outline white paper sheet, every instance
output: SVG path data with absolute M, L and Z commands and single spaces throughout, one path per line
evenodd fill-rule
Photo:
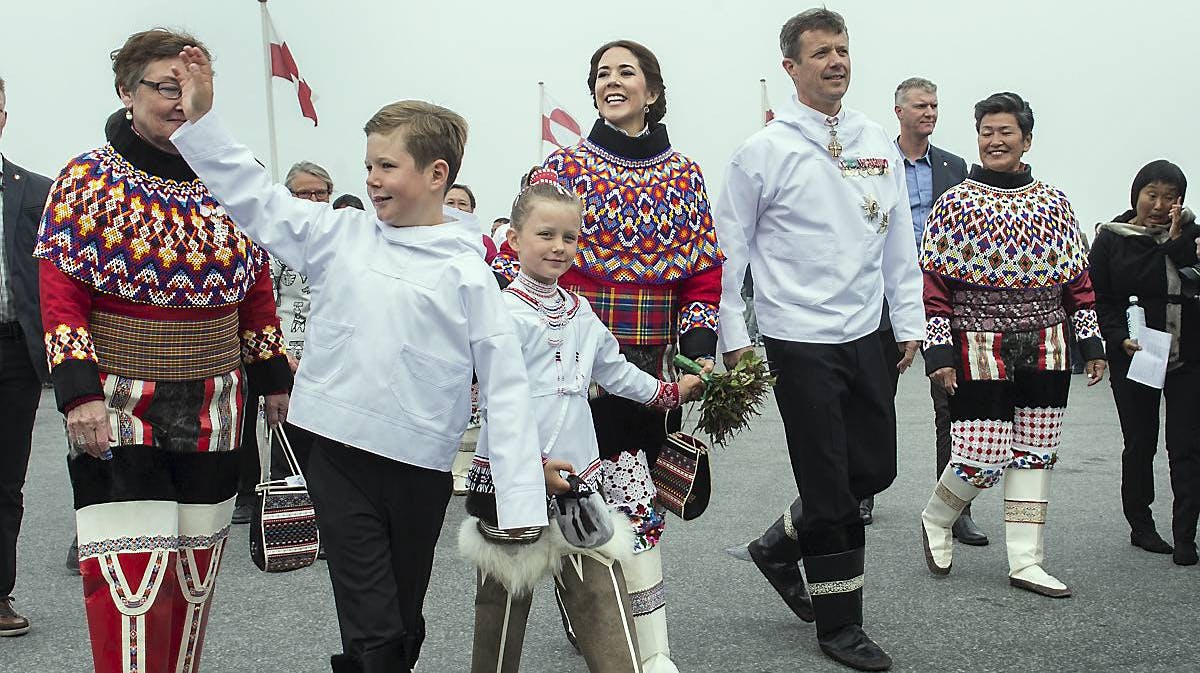
M 1170 351 L 1171 334 L 1145 327 L 1140 327 L 1138 343 L 1141 347 L 1140 351 L 1135 352 L 1128 371 L 1127 378 L 1145 385 L 1159 389 L 1163 388 Z

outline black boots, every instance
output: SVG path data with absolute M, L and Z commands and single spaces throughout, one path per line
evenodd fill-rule
M 882 671 L 891 668 L 892 660 L 862 629 L 862 590 L 864 582 L 864 547 L 844 552 L 820 556 L 805 555 L 804 563 L 816 619 L 818 640 L 821 649 L 829 658 L 858 670 L 869 671 Z
M 1130 539 L 1131 545 L 1152 553 L 1161 554 L 1170 554 L 1174 551 L 1173 547 L 1169 544 L 1153 529 L 1135 530 L 1131 532 Z
M 392 641 L 366 651 L 359 656 L 344 653 L 331 656 L 330 662 L 332 673 L 409 673 L 415 663 L 420 644 L 412 638 L 406 638 L 405 641 Z M 421 640 L 425 636 L 422 625 Z M 412 655 L 408 654 L 411 649 Z
M 814 622 L 813 608 L 799 564 L 802 554 L 793 523 L 798 517 L 801 501 L 797 498 L 787 513 L 781 517 L 759 538 L 750 542 L 747 548 L 751 559 L 788 606 L 803 622 Z
M 873 524 L 874 496 L 869 496 L 861 500 L 859 504 L 859 516 L 861 521 L 864 526 Z
M 971 507 L 969 503 L 952 526 L 953 537 L 963 544 L 974 546 L 987 546 L 989 543 L 989 539 L 975 523 L 972 518 L 971 513 Z

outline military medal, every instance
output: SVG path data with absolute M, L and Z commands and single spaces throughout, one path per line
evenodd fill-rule
M 887 159 L 875 158 L 859 158 L 857 159 L 843 159 L 839 161 L 839 166 L 843 177 L 853 177 L 851 176 L 864 177 L 886 175 L 890 173 L 889 163 Z
M 889 217 L 887 213 L 883 212 L 879 203 L 874 197 L 868 194 L 864 196 L 863 202 L 861 206 L 864 212 L 865 219 L 870 223 L 879 220 L 880 224 L 875 232 L 881 234 L 886 232 L 889 224 Z
M 836 127 L 839 121 L 837 117 L 827 117 L 826 124 L 829 129 L 830 135 L 830 140 L 827 148 L 833 158 L 837 159 L 841 157 L 843 148 L 838 140 Z

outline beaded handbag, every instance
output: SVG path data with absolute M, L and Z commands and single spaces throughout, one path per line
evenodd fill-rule
M 685 520 L 697 519 L 706 509 L 710 501 L 712 486 L 710 458 L 708 448 L 700 439 L 682 432 L 675 432 L 668 435 L 652 471 L 652 477 L 658 493 L 658 501 L 664 508 Z
M 270 434 L 277 437 L 291 473 L 286 479 L 268 480 L 258 484 L 255 489 L 257 500 L 250 527 L 250 554 L 253 562 L 261 570 L 267 572 L 285 572 L 308 567 L 315 562 L 321 544 L 313 505 L 297 460 L 281 426 L 270 429 Z

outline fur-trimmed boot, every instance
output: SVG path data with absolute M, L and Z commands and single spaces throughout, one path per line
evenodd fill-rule
M 513 595 L 496 579 L 477 571 L 477 582 L 475 604 L 475 624 L 471 673 L 515 673 L 519 670 L 524 637 L 532 598 L 532 593 Z
M 1043 469 L 1025 469 L 1009 468 L 1004 473 L 1004 506 L 1007 552 L 1010 568 L 1010 585 L 1053 598 L 1063 598 L 1071 596 L 1071 590 L 1056 578 L 1050 575 L 1041 567 L 1044 560 L 1044 530 L 1048 505 L 1048 494 L 1052 471 Z
M 564 608 L 574 624 L 578 625 L 575 633 L 580 651 L 584 657 L 590 673 L 640 673 L 642 669 L 637 637 L 627 586 L 620 561 L 604 560 L 585 554 L 567 555 L 556 581 Z

